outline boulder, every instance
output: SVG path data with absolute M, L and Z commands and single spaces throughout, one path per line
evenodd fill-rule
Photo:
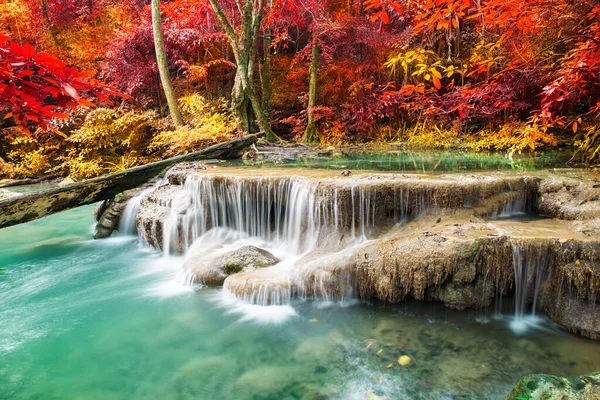
M 522 378 L 517 385 L 508 396 L 507 400 L 531 399 L 542 400 L 585 400 L 600 399 L 600 371 L 594 374 L 572 378 L 565 378 L 542 374 L 528 375 Z
M 243 246 L 216 259 L 211 260 L 207 260 L 205 255 L 201 255 L 193 256 L 186 261 L 184 265 L 184 269 L 190 269 L 195 273 L 197 281 L 208 286 L 222 286 L 226 278 L 230 275 L 241 272 L 252 272 L 260 268 L 268 267 L 278 263 L 280 261 L 267 251 L 253 246 Z
M 127 201 L 120 202 L 115 199 L 108 201 L 104 201 L 98 204 L 94 212 L 95 216 L 100 215 L 93 235 L 93 239 L 101 239 L 110 237 L 114 231 L 118 228 L 123 211 L 126 205 Z
M 94 239 L 108 238 L 112 235 L 114 231 L 118 230 L 122 215 L 127 205 L 127 202 L 136 196 L 141 194 L 145 190 L 153 186 L 156 182 L 156 180 L 152 180 L 137 188 L 123 192 L 108 200 L 104 200 L 96 204 L 94 211 L 94 218 L 97 222 L 93 236 Z

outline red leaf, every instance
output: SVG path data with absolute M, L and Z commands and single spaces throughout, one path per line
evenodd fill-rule
M 29 43 L 25 43 L 22 48 L 23 56 L 24 58 L 29 59 L 33 58 L 34 57 L 36 53 L 34 48 Z
M 382 22 L 385 24 L 388 24 L 390 20 L 389 17 L 388 13 L 385 11 L 381 11 Z
M 81 97 L 75 88 L 68 83 L 62 83 L 61 86 L 66 93 L 73 98 L 78 101 Z

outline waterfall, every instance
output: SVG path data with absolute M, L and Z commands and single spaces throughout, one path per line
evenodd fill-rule
M 246 178 L 232 176 L 199 175 L 188 177 L 179 193 L 172 200 L 168 217 L 164 222 L 162 242 L 164 254 L 187 251 L 195 241 L 213 228 L 227 228 L 283 247 L 292 254 L 304 254 L 321 246 L 324 241 L 333 240 L 349 229 L 351 237 L 359 241 L 371 236 L 377 225 L 378 193 L 367 188 L 352 186 L 347 193 L 336 190 L 332 193 L 319 187 L 319 183 L 310 179 L 299 177 L 275 178 L 267 176 Z M 406 215 L 407 211 L 400 211 L 398 215 Z
M 531 300 L 532 305 L 531 316 L 535 316 L 541 283 L 550 263 L 550 250 L 544 246 L 533 246 L 522 244 L 513 244 L 512 251 L 514 274 L 515 302 L 515 313 L 514 317 L 516 324 L 520 324 L 527 316 L 526 309 Z
M 121 234 L 134 235 L 137 233 L 136 221 L 136 217 L 141 204 L 142 199 L 146 197 L 150 192 L 163 185 L 169 180 L 166 175 L 160 178 L 151 186 L 145 189 L 137 195 L 128 200 L 122 214 L 118 229 Z

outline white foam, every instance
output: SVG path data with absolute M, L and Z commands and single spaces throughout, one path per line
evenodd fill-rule
M 271 305 L 267 306 L 248 303 L 238 299 L 233 295 L 224 290 L 220 290 L 212 299 L 218 307 L 226 309 L 226 314 L 240 315 L 238 322 L 244 322 L 249 321 L 261 324 L 272 325 L 281 324 L 290 319 L 298 316 L 296 310 L 291 305 Z

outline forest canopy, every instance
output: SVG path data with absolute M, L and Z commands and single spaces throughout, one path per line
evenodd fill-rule
M 333 146 L 358 142 L 403 142 L 422 147 L 464 147 L 476 150 L 529 151 L 559 146 L 573 146 L 582 162 L 595 163 L 600 157 L 600 4 L 590 0 L 394 0 L 177 0 L 156 2 L 158 13 L 153 16 L 149 0 L 7 0 L 0 4 L 0 139 L 0 175 L 27 176 L 55 171 L 83 178 L 197 148 L 244 132 L 265 131 L 271 140 L 285 139 Z M 156 54 L 165 49 L 165 70 L 176 100 L 169 105 L 181 114 L 183 124 L 170 117 Z M 159 24 L 164 40 L 157 48 L 154 24 Z

